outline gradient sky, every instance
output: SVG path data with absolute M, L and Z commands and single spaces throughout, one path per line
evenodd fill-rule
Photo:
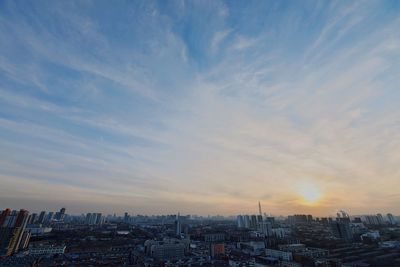
M 400 1 L 171 1 L 9 1 L 0 2 L 0 208 L 57 209 L 64 205 L 70 213 L 97 211 L 108 213 L 128 211 L 135 214 L 183 213 L 216 214 L 256 213 L 259 199 L 265 212 L 275 214 L 310 213 L 317 215 L 333 214 L 340 208 L 351 214 L 386 212 L 400 213 Z M 308 204 L 300 195 L 310 190 L 319 195 L 318 201 Z

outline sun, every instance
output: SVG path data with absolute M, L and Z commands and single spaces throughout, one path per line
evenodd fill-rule
M 315 204 L 322 196 L 322 194 L 318 187 L 313 184 L 309 183 L 304 183 L 300 185 L 298 189 L 298 193 L 302 199 L 305 204 Z

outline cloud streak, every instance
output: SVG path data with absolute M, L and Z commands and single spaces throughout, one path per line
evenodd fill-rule
M 230 214 L 255 212 L 257 201 L 261 199 L 267 212 L 284 214 L 303 212 L 325 215 L 342 208 L 352 213 L 387 212 L 399 213 L 397 188 L 400 180 L 398 168 L 400 143 L 399 101 L 400 21 L 389 1 L 356 2 L 350 6 L 343 2 L 328 3 L 309 2 L 300 10 L 295 3 L 271 2 L 255 2 L 242 6 L 237 2 L 205 1 L 192 6 L 176 2 L 135 2 L 126 6 L 84 3 L 32 3 L 32 8 L 23 8 L 23 3 L 16 1 L 1 3 L 3 11 L 0 18 L 0 92 L 0 202 L 16 208 L 29 202 L 33 210 L 65 204 L 73 213 L 94 210 L 145 213 L 197 212 L 203 214 Z M 319 205 L 303 205 L 297 188 L 310 182 L 324 194 Z

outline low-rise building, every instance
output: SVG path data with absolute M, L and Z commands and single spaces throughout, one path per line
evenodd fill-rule
M 189 247 L 186 240 L 171 239 L 166 239 L 162 241 L 151 240 L 147 240 L 144 245 L 145 247 L 145 251 L 146 255 L 155 259 L 161 260 L 162 259 L 179 259 L 184 257 L 185 253 Z
M 53 245 L 40 245 L 36 246 L 30 246 L 29 249 L 29 254 L 32 255 L 47 255 L 62 254 L 65 252 L 66 246 L 64 245 L 57 246 Z
M 279 250 L 269 249 L 265 249 L 265 255 L 269 257 L 273 257 L 276 258 L 280 260 L 287 261 L 291 261 L 293 260 L 293 256 L 292 252 L 288 252 Z

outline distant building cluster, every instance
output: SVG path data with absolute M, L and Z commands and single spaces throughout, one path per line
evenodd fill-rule
M 104 223 L 104 218 L 101 213 L 88 213 L 86 214 L 86 218 L 85 220 L 86 224 L 91 225 L 100 225 Z
M 397 216 L 386 214 L 352 216 L 341 210 L 334 217 L 314 217 L 307 214 L 297 214 L 284 217 L 276 217 L 262 213 L 260 202 L 257 215 L 239 215 L 235 217 L 211 216 L 204 217 L 200 216 L 175 214 L 154 216 L 132 215 L 127 212 L 121 216 L 92 212 L 79 215 L 67 215 L 65 207 L 56 212 L 31 213 L 23 209 L 18 211 L 7 209 L 0 212 L 0 266 L 172 266 L 215 266 L 300 267 L 385 267 L 400 266 L 400 229 Z

